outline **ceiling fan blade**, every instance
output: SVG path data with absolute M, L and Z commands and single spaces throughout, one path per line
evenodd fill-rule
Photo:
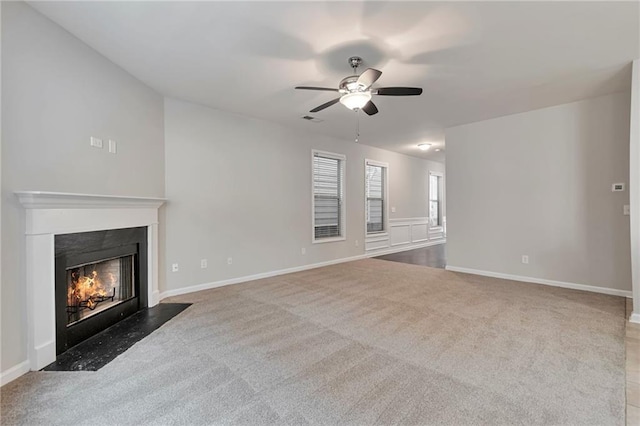
M 296 89 L 307 90 L 326 91 L 332 91 L 337 92 L 340 91 L 336 88 L 313 87 L 309 86 L 298 86 L 294 88 Z
M 371 86 L 381 76 L 382 72 L 378 70 L 372 68 L 368 68 L 358 77 L 357 83 L 364 85 L 366 89 Z
M 362 109 L 366 114 L 370 116 L 378 113 L 378 110 L 374 103 L 371 101 L 369 101 Z
M 309 111 L 313 113 L 318 112 L 335 104 L 339 102 L 340 98 L 336 98 L 317 107 Z
M 387 88 L 381 88 L 377 89 L 377 95 L 388 96 L 414 96 L 422 94 L 423 90 L 422 88 L 404 87 L 391 87 Z

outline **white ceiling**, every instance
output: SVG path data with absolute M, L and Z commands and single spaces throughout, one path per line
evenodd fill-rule
M 639 2 L 248 2 L 30 2 L 31 5 L 145 83 L 163 94 L 353 142 L 356 126 L 356 114 L 339 104 L 313 115 L 325 121 L 313 124 L 300 119 L 311 109 L 335 97 L 331 92 L 295 91 L 296 84 L 334 87 L 351 72 L 346 59 L 354 54 L 363 57 L 365 66 L 384 71 L 376 86 L 416 86 L 425 88 L 422 97 L 373 97 L 380 111 L 376 116 L 360 116 L 360 142 L 419 157 L 443 161 L 442 153 L 418 151 L 416 144 L 426 141 L 443 148 L 446 127 L 629 89 L 630 85 L 630 61 L 639 57 Z

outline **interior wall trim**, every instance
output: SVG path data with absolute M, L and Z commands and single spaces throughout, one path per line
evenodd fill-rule
M 429 218 L 427 217 L 415 217 L 411 218 L 393 218 L 389 219 L 390 224 L 391 223 L 406 222 L 428 222 Z
M 632 296 L 632 292 L 627 290 L 622 290 L 596 286 L 552 280 L 540 278 L 508 274 L 461 267 L 450 265 L 448 265 L 444 268 L 449 271 L 490 277 L 529 283 L 539 284 L 570 289 L 586 291 L 610 295 L 631 298 Z
M 380 256 L 397 253 L 426 247 L 447 243 L 445 239 L 439 239 L 441 240 L 436 240 L 418 244 L 407 245 L 400 247 L 396 246 L 385 249 L 379 249 L 373 250 L 367 253 L 366 257 L 370 258 Z
M 28 372 L 30 368 L 30 364 L 29 360 L 26 360 L 8 369 L 0 374 L 0 386 L 7 384 Z
M 168 290 L 160 293 L 160 300 L 170 297 L 220 287 L 235 284 L 287 274 L 347 262 L 364 259 L 368 255 L 358 255 L 349 257 L 295 267 L 271 271 L 252 275 L 244 276 L 223 280 L 200 284 L 186 287 L 178 289 Z
M 397 218 L 389 219 L 388 234 L 382 238 L 375 234 L 365 236 L 365 251 L 368 253 L 385 253 L 389 249 L 394 249 L 401 248 L 405 250 L 416 248 L 424 247 L 427 242 L 437 242 L 442 243 L 446 241 L 443 227 L 435 228 L 429 228 L 428 217 L 416 217 L 414 218 Z
M 211 289 L 261 279 L 297 272 L 343 263 L 369 258 L 377 256 L 395 253 L 438 244 L 442 244 L 446 241 L 436 241 L 414 246 L 391 249 L 370 253 L 327 261 L 267 272 L 217 281 L 190 286 L 178 289 L 168 290 L 160 293 L 160 300 L 170 297 L 187 294 L 199 291 Z

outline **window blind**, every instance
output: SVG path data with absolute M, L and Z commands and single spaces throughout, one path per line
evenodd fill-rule
M 429 175 L 429 222 L 431 227 L 441 226 L 440 203 L 440 176 L 434 175 Z
M 342 160 L 325 156 L 321 154 L 314 154 L 313 161 L 313 184 L 314 206 L 314 235 L 316 239 L 342 236 L 342 226 L 343 168 Z
M 366 169 L 365 189 L 366 195 L 366 212 L 367 232 L 380 232 L 384 230 L 384 181 L 384 167 L 367 164 Z

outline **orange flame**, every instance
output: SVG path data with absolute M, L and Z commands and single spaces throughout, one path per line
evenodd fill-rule
M 98 276 L 98 272 L 94 270 L 90 276 L 77 276 L 76 271 L 72 275 L 72 282 L 68 289 L 68 305 L 72 306 L 78 304 L 83 301 L 86 301 L 89 308 L 93 308 L 96 304 L 92 298 L 103 296 L 107 296 L 108 290 Z

